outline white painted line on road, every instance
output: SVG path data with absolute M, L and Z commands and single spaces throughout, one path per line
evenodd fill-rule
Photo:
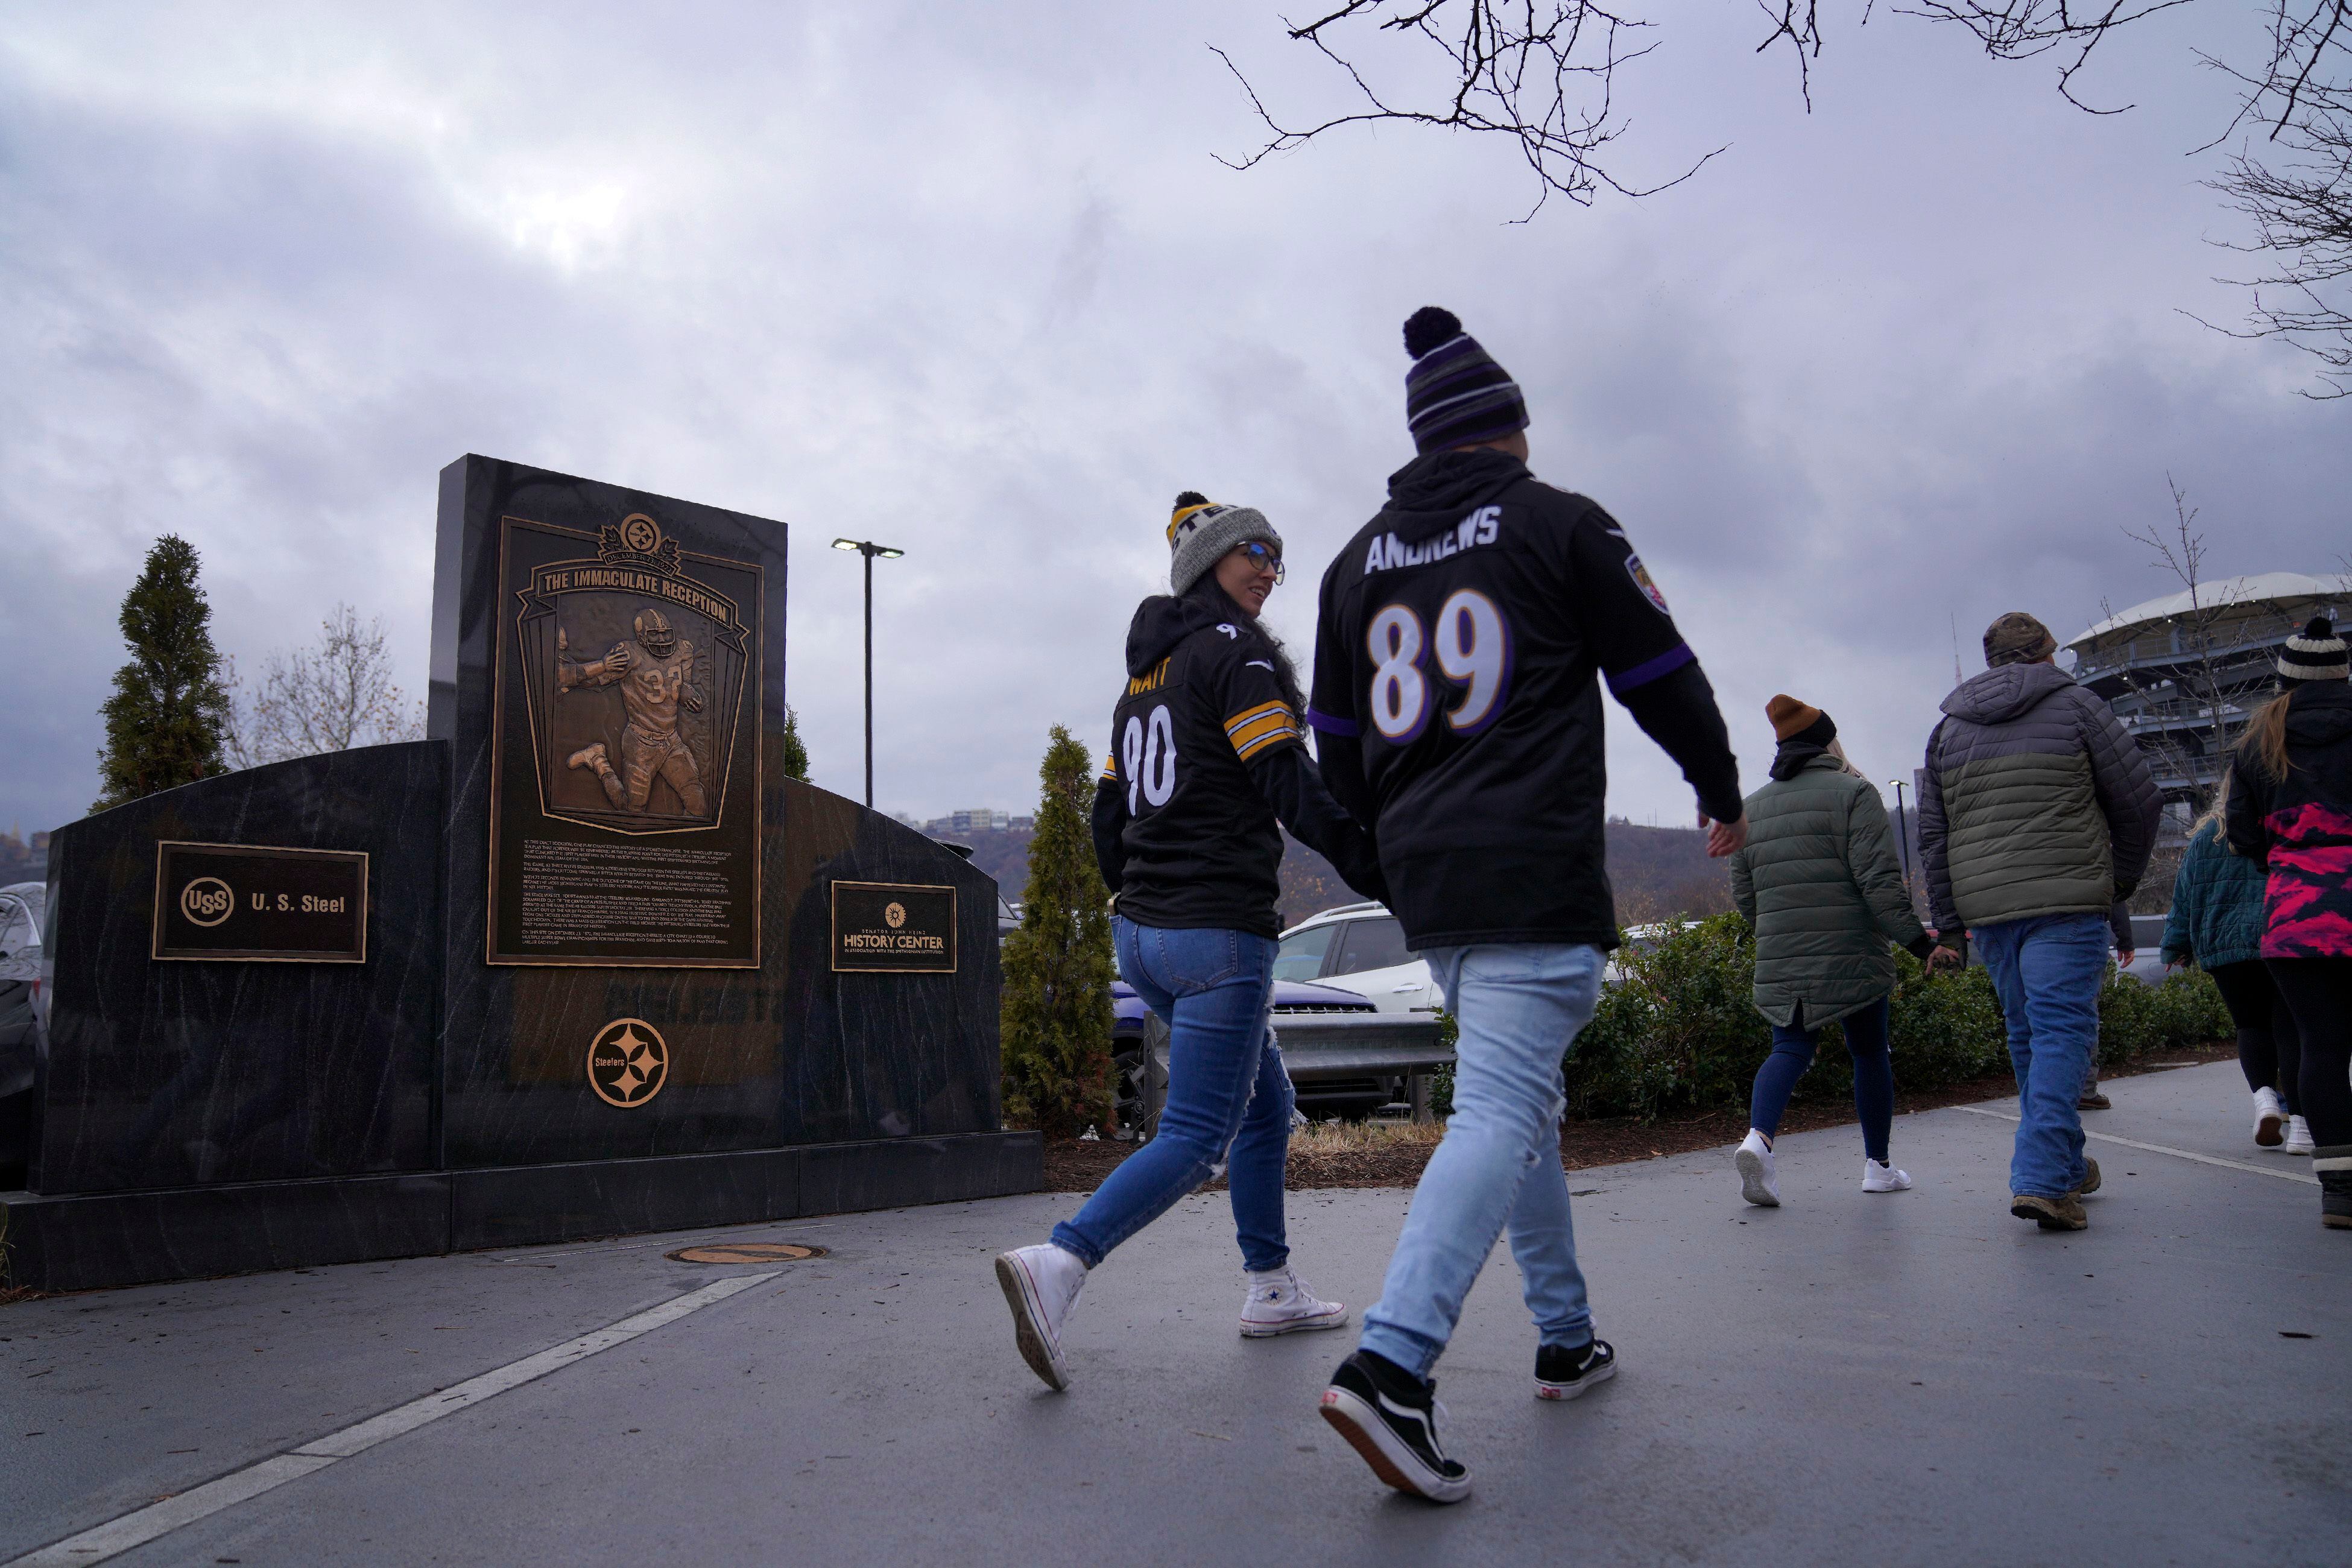
M 2172 1156 L 2201 1163 L 2316 1185 L 2318 1178 L 2305 1171 L 2290 1170 L 2225 1159 L 2175 1148 L 2085 1130 L 2083 1135 L 2086 1138 Z M 1956 1106 L 1951 1109 L 2012 1122 L 2021 1121 L 2020 1116 L 1973 1106 Z
M 724 1279 L 634 1316 L 395 1408 L 14 1560 L 5 1568 L 45 1568 L 100 1563 L 235 1505 L 331 1466 L 383 1442 L 633 1339 L 779 1276 L 781 1270 Z

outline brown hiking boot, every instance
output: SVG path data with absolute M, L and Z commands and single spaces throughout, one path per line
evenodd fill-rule
M 2102 1178 L 2099 1167 L 2095 1158 L 2085 1156 L 2086 1173 L 2083 1183 L 2072 1192 L 2072 1195 L 2079 1198 L 2099 1192 L 2102 1184 Z
M 2013 1194 L 2010 1212 L 2017 1217 L 2033 1220 L 2043 1230 L 2083 1230 L 2087 1228 L 2087 1218 L 2077 1194 L 2070 1192 L 2054 1197 L 2033 1194 Z
M 2084 1091 L 2078 1097 L 2078 1110 L 2106 1110 L 2112 1108 L 2112 1102 L 2109 1097 L 2102 1091 L 2095 1088 Z

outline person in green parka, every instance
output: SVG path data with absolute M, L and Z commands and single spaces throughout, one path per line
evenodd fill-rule
M 1756 940 L 1754 1005 L 1772 1027 L 1773 1049 L 1753 1082 L 1750 1131 L 1734 1156 L 1745 1199 L 1753 1205 L 1780 1206 L 1772 1141 L 1795 1084 L 1812 1060 L 1822 1028 L 1839 1022 L 1853 1063 L 1855 1104 L 1865 1146 L 1864 1192 L 1898 1192 L 1912 1185 L 1908 1174 L 1889 1163 L 1893 1084 L 1889 1049 L 1889 1001 L 1897 975 L 1890 942 L 1927 961 L 1934 944 L 1915 914 L 1899 868 L 1885 807 L 1875 787 L 1846 759 L 1832 719 L 1818 709 L 1782 693 L 1766 705 L 1779 744 L 1768 784 L 1747 800 L 1749 839 L 1730 859 L 1734 900 Z

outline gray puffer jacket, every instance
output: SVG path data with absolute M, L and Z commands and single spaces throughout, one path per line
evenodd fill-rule
M 1905 891 L 1883 798 L 1870 783 L 1845 771 L 1835 758 L 1811 745 L 1809 758 L 1785 746 L 1769 783 L 1746 800 L 1749 840 L 1730 860 L 1736 906 L 1756 932 L 1755 1005 L 1769 1023 L 1785 1027 L 1794 1024 L 1801 1005 L 1801 1027 L 1817 1028 L 1888 995 L 1897 978 L 1889 942 L 1925 953 L 1927 939 Z
M 1996 667 L 1959 685 L 1941 703 L 1945 715 L 1928 740 L 1919 805 L 1919 839 L 1928 882 L 1931 920 L 1940 932 L 2053 914 L 2105 913 L 2138 882 L 2147 866 L 2161 802 L 2140 747 L 2102 699 L 2049 663 Z

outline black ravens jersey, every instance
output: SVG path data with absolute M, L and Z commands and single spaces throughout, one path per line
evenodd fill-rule
M 1298 716 L 1278 665 L 1281 658 L 1251 619 L 1213 585 L 1181 598 L 1152 597 L 1139 606 L 1128 637 L 1129 680 L 1114 711 L 1111 752 L 1098 782 L 1094 816 L 1098 860 L 1122 915 L 1142 925 L 1173 929 L 1227 928 L 1276 938 L 1282 824 L 1329 858 L 1352 885 L 1379 889 L 1370 843 L 1330 797 L 1307 762 Z
M 1594 501 L 1543 485 L 1516 458 L 1482 449 L 1421 458 L 1392 479 L 1390 504 L 1341 551 L 1322 579 L 1311 710 L 1326 778 L 1341 805 L 1370 821 L 1395 910 L 1414 948 L 1491 942 L 1615 942 L 1616 922 L 1604 862 L 1605 763 L 1598 676 L 1682 765 L 1708 816 L 1737 821 L 1742 809 L 1736 766 L 1710 689 L 1624 531 Z

